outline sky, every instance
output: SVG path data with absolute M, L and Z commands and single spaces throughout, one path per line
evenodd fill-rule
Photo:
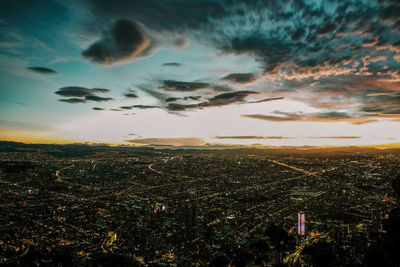
M 251 0 L 247 1 L 227 0 L 95 0 L 63 1 L 0 0 L 0 140 L 40 143 L 98 143 L 144 145 L 178 145 L 201 146 L 207 144 L 254 144 L 278 146 L 371 145 L 400 143 L 400 2 L 396 0 L 350 0 L 346 1 L 298 0 Z

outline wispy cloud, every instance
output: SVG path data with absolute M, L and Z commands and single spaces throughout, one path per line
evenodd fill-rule
M 289 113 L 279 112 L 275 112 L 276 114 L 280 114 L 280 116 L 270 115 L 257 114 L 253 114 L 241 115 L 244 117 L 249 118 L 269 121 L 274 122 L 294 122 L 298 121 L 319 122 L 346 122 L 357 125 L 370 123 L 379 121 L 375 118 L 371 117 L 356 117 L 346 113 L 340 112 L 324 112 L 307 114 Z
M 27 67 L 28 70 L 38 73 L 45 74 L 58 74 L 58 72 L 52 69 L 45 67 Z
M 91 89 L 83 87 L 75 86 L 70 86 L 66 87 L 63 87 L 54 93 L 63 97 L 71 97 L 66 99 L 61 99 L 58 101 L 75 104 L 80 103 L 85 103 L 89 101 L 100 102 L 110 101 L 114 99 L 113 98 L 107 97 L 101 97 L 96 95 L 99 93 L 106 93 L 111 91 L 110 89 L 102 88 L 95 88 Z
M 203 140 L 199 138 L 148 138 L 144 139 L 135 139 L 125 140 L 126 142 L 139 144 L 150 145 L 174 146 L 201 146 L 206 144 L 207 143 Z
M 25 103 L 17 101 L 10 99 L 4 98 L 0 98 L 0 101 L 12 103 L 20 105 L 26 105 Z
M 362 137 L 360 136 L 314 136 L 302 137 L 296 136 L 298 137 L 272 136 L 215 136 L 216 139 L 271 139 L 275 140 L 286 139 L 359 139 Z

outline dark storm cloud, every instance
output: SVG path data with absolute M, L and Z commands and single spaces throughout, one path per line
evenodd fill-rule
M 337 39 L 341 39 L 352 48 L 359 43 L 360 39 L 348 40 L 347 36 L 336 36 L 340 34 L 348 35 L 358 31 L 370 31 L 373 39 L 380 34 L 387 35 L 391 26 L 380 23 L 381 17 L 387 17 L 386 13 L 395 14 L 389 12 L 392 3 L 381 5 L 377 0 L 370 3 L 359 3 L 359 1 L 350 1 L 334 3 L 324 3 L 318 4 L 295 0 L 279 1 L 243 1 L 233 2 L 229 0 L 212 1 L 208 0 L 197 2 L 178 0 L 169 1 L 167 6 L 162 0 L 153 0 L 149 1 L 141 0 L 128 2 L 123 0 L 118 0 L 111 2 L 104 0 L 91 2 L 90 8 L 93 13 L 101 19 L 109 19 L 132 18 L 146 27 L 161 34 L 189 34 L 191 38 L 213 46 L 225 53 L 248 53 L 264 63 L 264 69 L 269 72 L 281 69 L 289 72 L 300 71 L 302 66 L 317 67 L 322 68 L 326 62 L 339 62 L 349 56 L 342 48 L 333 42 Z M 381 44 L 397 40 L 380 36 Z M 237 76 L 239 82 L 243 80 Z
M 85 97 L 86 100 L 98 102 L 102 102 L 109 101 L 113 100 L 113 98 L 107 98 L 91 95 L 89 95 Z
M 86 99 L 78 98 L 68 98 L 66 99 L 59 99 L 59 101 L 73 104 L 82 103 L 86 103 L 87 101 Z
M 178 67 L 183 65 L 180 63 L 172 62 L 168 62 L 170 63 L 165 63 L 161 65 L 163 66 L 167 66 Z
M 222 80 L 227 80 L 232 82 L 244 84 L 254 82 L 257 78 L 254 74 L 250 73 L 232 73 L 222 78 Z
M 191 28 L 195 29 L 203 26 L 211 17 L 218 18 L 227 14 L 223 3 L 219 1 L 188 2 L 183 0 L 175 0 L 167 2 L 159 0 L 143 0 L 129 1 L 119 0 L 111 2 L 106 0 L 95 1 L 91 0 L 91 8 L 94 13 L 100 17 L 119 18 L 133 18 L 156 31 L 161 31 L 180 32 Z
M 28 70 L 39 73 L 44 74 L 58 74 L 58 72 L 52 69 L 44 67 L 27 67 Z
M 345 61 L 359 59 L 372 51 L 370 47 L 365 47 L 361 45 L 366 39 L 377 43 L 372 52 L 378 49 L 388 47 L 399 41 L 399 32 L 393 33 L 392 29 L 400 26 L 399 19 L 398 4 L 394 2 L 375 0 L 361 2 L 357 0 L 341 1 L 321 1 L 316 3 L 312 2 L 294 0 L 276 1 L 239 1 L 223 0 L 215 1 L 209 0 L 199 1 L 172 0 L 167 4 L 161 0 L 113 1 L 100 0 L 91 2 L 90 8 L 94 15 L 104 19 L 134 18 L 136 22 L 142 23 L 146 27 L 160 34 L 185 34 L 196 40 L 208 45 L 215 47 L 224 53 L 249 54 L 264 64 L 263 68 L 268 73 L 282 72 L 291 75 L 298 73 L 316 73 L 326 71 L 326 63 L 337 67 Z M 240 83 L 241 78 L 237 76 Z
M 159 88 L 169 91 L 176 91 L 187 92 L 194 91 L 200 89 L 204 89 L 209 88 L 210 84 L 209 83 L 195 82 L 185 82 L 170 80 L 166 80 L 162 81 L 162 86 Z
M 92 0 L 90 6 L 90 10 L 98 21 L 106 20 L 117 21 L 121 19 L 134 19 L 134 25 L 141 25 L 150 33 L 163 36 L 178 35 L 216 49 L 221 54 L 248 55 L 261 65 L 263 73 L 258 79 L 252 73 L 232 73 L 222 79 L 233 83 L 245 84 L 264 79 L 274 84 L 267 91 L 282 94 L 286 99 L 300 101 L 317 108 L 332 109 L 359 109 L 359 113 L 352 114 L 351 118 L 335 117 L 325 117 L 321 115 L 306 116 L 304 120 L 361 121 L 363 117 L 368 121 L 371 112 L 361 111 L 362 108 L 387 105 L 394 108 L 374 113 L 378 116 L 388 117 L 384 112 L 395 113 L 399 104 L 394 94 L 400 86 L 400 60 L 396 60 L 400 52 L 400 14 L 398 1 L 373 0 L 369 1 L 350 0 L 346 1 L 309 1 L 289 0 L 279 1 L 265 0 L 243 1 L 221 0 L 216 1 L 210 0 L 198 1 L 172 0 L 167 2 L 160 0 L 138 0 L 134 1 L 116 0 L 111 2 L 106 0 Z M 210 89 L 216 92 L 230 92 L 234 90 L 226 86 L 200 82 L 186 82 L 171 80 L 165 80 L 160 88 L 168 91 L 189 92 L 201 89 Z M 175 104 L 167 106 L 169 110 L 181 110 L 229 104 L 229 99 L 209 99 L 208 101 L 194 105 Z M 294 116 L 272 116 L 270 120 L 283 121 L 299 120 Z M 157 96 L 158 100 L 172 99 L 177 96 Z M 113 39 L 112 34 L 108 33 L 100 42 Z M 239 99 L 232 99 L 231 104 L 245 102 Z M 373 94 L 385 89 L 386 95 Z M 182 99 L 174 99 L 165 102 L 174 102 Z M 177 66 L 172 62 L 166 66 Z
M 110 65 L 118 62 L 131 60 L 141 55 L 141 54 L 150 44 L 150 39 L 148 37 L 137 23 L 124 19 L 120 19 L 115 23 L 110 31 L 105 33 L 102 39 L 94 43 L 86 50 L 81 53 L 85 58 L 98 63 L 106 65 Z

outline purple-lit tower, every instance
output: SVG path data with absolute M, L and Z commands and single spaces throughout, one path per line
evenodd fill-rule
M 299 212 L 298 215 L 298 235 L 304 236 L 305 234 L 305 213 L 301 212 Z

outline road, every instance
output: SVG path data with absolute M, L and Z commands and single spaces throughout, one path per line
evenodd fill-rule
M 162 174 L 164 173 L 160 171 L 153 168 L 153 166 L 157 163 L 153 163 L 149 165 L 148 168 L 150 170 L 153 172 L 157 173 L 158 174 Z

